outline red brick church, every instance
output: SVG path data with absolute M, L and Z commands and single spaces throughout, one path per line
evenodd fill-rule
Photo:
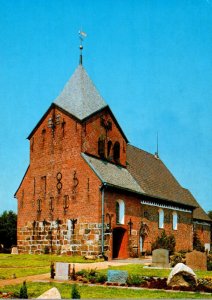
M 138 255 L 142 252 L 151 252 L 151 245 L 164 229 L 167 234 L 174 234 L 176 241 L 176 250 L 192 250 L 193 244 L 193 234 L 195 230 L 207 250 L 210 246 L 210 225 L 211 221 L 189 191 L 181 186 L 166 167 L 157 154 L 153 155 L 130 144 L 118 122 L 109 107 L 99 93 L 83 67 L 81 58 L 80 64 L 60 94 L 42 117 L 28 137 L 30 144 L 30 163 L 15 195 L 18 201 L 18 248 L 20 253 L 39 253 L 48 252 L 60 254 L 95 255 L 103 254 L 110 258 L 125 258 Z

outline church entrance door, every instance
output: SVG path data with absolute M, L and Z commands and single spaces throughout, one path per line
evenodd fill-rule
M 121 227 L 118 227 L 113 229 L 113 255 L 112 253 L 113 258 L 119 259 L 123 259 L 128 258 L 127 243 L 127 230 Z

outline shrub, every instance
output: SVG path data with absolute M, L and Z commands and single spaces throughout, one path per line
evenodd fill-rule
M 96 276 L 96 272 L 97 274 L 96 269 L 97 268 L 93 269 L 90 269 L 88 272 L 89 275 L 92 276 Z
M 152 250 L 159 249 L 161 249 L 160 248 L 169 250 L 170 254 L 174 253 L 176 243 L 174 235 L 167 236 L 165 232 L 165 230 L 162 232 L 160 237 L 159 235 L 154 243 L 152 243 Z
M 54 262 L 51 262 L 50 267 L 50 275 L 51 273 L 50 278 L 53 279 L 54 279 L 55 275 L 55 271 Z
M 76 272 L 76 275 L 81 276 L 85 276 L 87 273 L 88 272 L 84 269 L 81 270 Z
M 71 279 L 75 281 L 77 278 L 77 277 L 75 269 L 75 264 L 73 264 L 73 268 L 71 274 Z
M 22 287 L 20 289 L 20 293 L 19 297 L 22 299 L 28 299 L 27 288 L 26 283 L 24 280 Z
M 77 288 L 77 286 L 75 283 L 72 287 L 71 298 L 74 299 L 80 299 L 81 297 L 79 292 Z
M 185 253 L 183 253 L 177 252 L 179 253 L 174 253 L 174 255 L 170 256 L 170 259 L 171 267 L 174 267 L 176 264 L 181 263 L 185 263 Z
M 96 282 L 99 283 L 105 283 L 107 280 L 107 275 L 103 274 L 98 274 L 96 278 Z
M 44 254 L 49 254 L 49 248 L 50 247 L 46 246 L 44 248 Z
M 207 257 L 207 269 L 208 271 L 212 271 L 212 254 L 208 254 Z
M 139 275 L 129 275 L 127 279 L 127 284 L 130 285 L 136 286 L 140 286 L 144 281 Z
M 205 248 L 204 250 L 204 246 L 200 240 L 200 239 L 196 231 L 195 231 L 193 235 L 193 249 L 201 252 L 204 252 Z

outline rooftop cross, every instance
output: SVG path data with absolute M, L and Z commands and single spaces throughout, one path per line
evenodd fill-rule
M 79 62 L 81 66 L 82 64 L 82 55 L 83 45 L 82 44 L 85 37 L 86 39 L 87 35 L 87 34 L 81 30 L 79 30 L 79 34 L 80 44 L 79 48 L 80 50 L 80 61 Z

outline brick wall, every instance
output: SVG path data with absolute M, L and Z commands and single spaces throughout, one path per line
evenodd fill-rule
M 30 233 L 28 229 L 29 222 L 37 221 L 41 222 L 45 219 L 47 222 L 60 220 L 64 225 L 68 219 L 77 218 L 78 224 L 87 223 L 99 223 L 101 216 L 101 194 L 99 189 L 102 184 L 81 156 L 82 130 L 82 125 L 57 109 L 49 111 L 30 139 L 30 165 L 16 195 L 18 202 L 18 244 L 23 243 L 23 231 L 29 239 Z M 60 123 L 56 125 L 54 131 L 48 127 L 48 121 L 54 113 L 55 116 L 60 115 Z M 25 239 L 25 244 L 27 243 L 27 239 Z
M 193 228 L 192 221 L 192 217 L 191 213 L 185 212 L 177 211 L 178 217 L 178 225 L 177 230 L 173 230 L 172 225 L 172 216 L 173 210 L 165 209 L 164 207 L 164 229 L 160 229 L 158 225 L 158 213 L 159 207 L 148 206 L 140 203 L 141 199 L 137 197 L 130 195 L 114 192 L 110 192 L 108 191 L 105 196 L 105 209 L 106 223 L 110 222 L 108 214 L 112 216 L 111 223 L 111 230 L 121 225 L 116 224 L 116 200 L 122 199 L 125 203 L 125 220 L 122 226 L 127 229 L 128 241 L 127 245 L 129 252 L 130 256 L 135 256 L 136 254 L 140 255 L 140 234 L 141 224 L 144 223 L 148 226 L 149 229 L 148 234 L 144 240 L 143 249 L 147 251 L 147 252 L 151 252 L 151 244 L 155 241 L 157 237 L 161 235 L 162 231 L 165 230 L 167 235 L 174 234 L 176 241 L 176 251 L 183 250 L 192 250 L 193 233 L 192 228 Z M 111 232 L 108 253 L 109 257 L 111 255 L 112 247 L 112 234 Z M 130 232 L 130 220 L 133 224 L 131 226 L 131 235 Z
M 208 223 L 207 225 L 203 223 L 199 222 L 194 222 L 194 232 L 195 230 L 199 238 L 203 245 L 208 244 L 212 243 L 211 242 L 211 238 L 210 240 L 211 234 L 211 227 Z
M 98 139 L 101 138 L 105 140 L 105 157 L 114 163 L 113 155 L 114 147 L 115 142 L 119 142 L 120 146 L 120 157 L 119 164 L 126 166 L 126 141 L 125 139 L 116 125 L 114 119 L 110 115 L 107 108 L 106 109 L 90 118 L 83 124 L 83 128 L 82 151 L 89 153 L 96 156 L 98 153 Z M 109 141 L 112 143 L 109 155 L 108 152 L 107 146 Z M 110 129 L 106 130 L 109 122 L 112 123 Z

